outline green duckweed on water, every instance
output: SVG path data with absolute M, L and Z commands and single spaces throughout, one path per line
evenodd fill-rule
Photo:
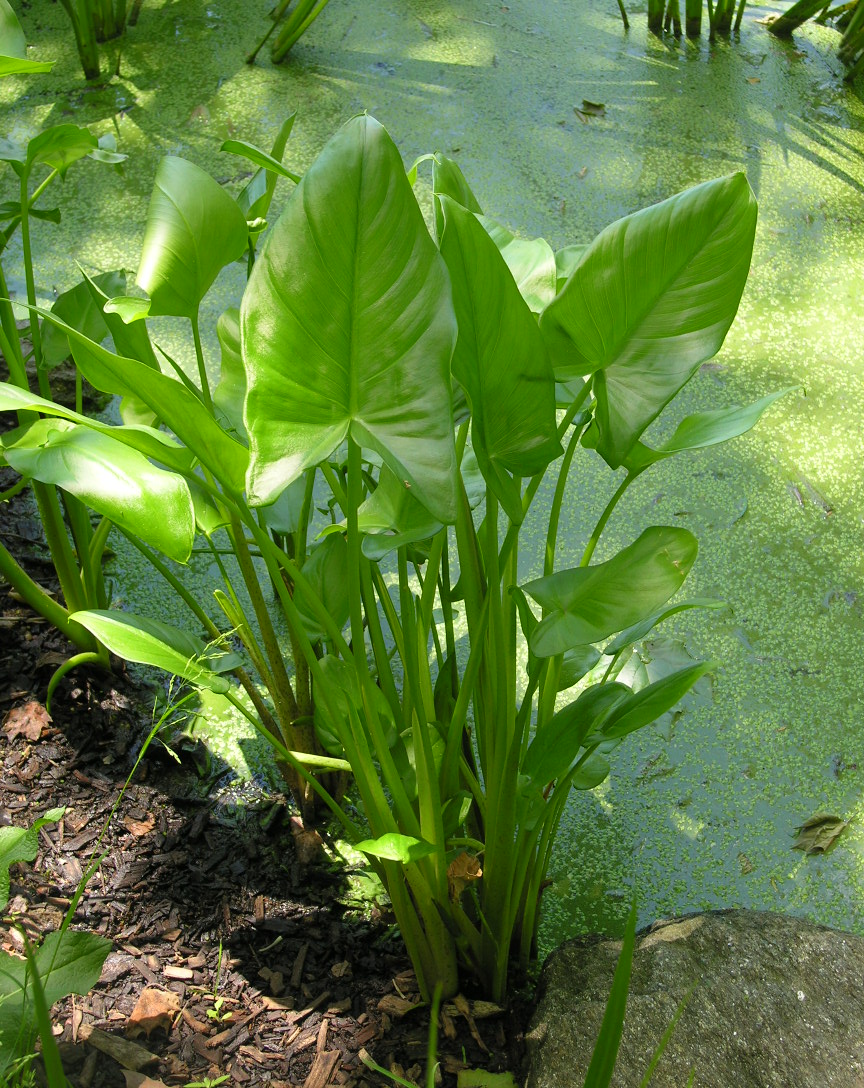
M 41 0 L 22 14 L 35 56 L 58 60 L 53 75 L 5 80 L 0 91 L 9 136 L 26 137 L 44 125 L 72 120 L 115 135 L 129 158 L 122 175 L 89 162 L 75 165 L 59 194 L 62 225 L 35 224 L 40 296 L 46 299 L 75 282 L 75 259 L 87 270 L 136 265 L 153 173 L 162 154 L 187 155 L 236 191 L 245 166 L 217 149 L 230 136 L 268 147 L 287 112 L 300 111 L 285 162 L 303 170 L 338 125 L 365 108 L 387 126 L 408 162 L 437 149 L 457 158 L 487 212 L 526 236 L 542 234 L 556 246 L 588 240 L 611 220 L 710 177 L 744 168 L 760 202 L 760 221 L 750 281 L 726 347 L 682 395 L 678 413 L 748 401 L 779 387 L 803 386 L 772 409 L 755 431 L 730 445 L 657 466 L 638 481 L 612 519 L 596 558 L 603 559 L 650 523 L 684 524 L 698 535 L 702 550 L 688 592 L 723 598 L 724 611 L 686 615 L 660 633 L 684 640 L 691 655 L 721 661 L 710 692 L 690 701 L 681 717 L 633 737 L 616 754 L 611 778 L 593 794 L 574 796 L 564 821 L 546 899 L 545 945 L 586 928 L 619 928 L 635 889 L 642 920 L 695 909 L 742 905 L 799 912 L 827 924 L 864 932 L 864 811 L 862 576 L 864 488 L 860 443 L 864 379 L 864 215 L 864 105 L 843 80 L 831 32 L 808 25 L 789 44 L 773 38 L 749 16 L 739 43 L 660 42 L 636 24 L 624 35 L 614 1 L 386 0 L 333 0 L 281 69 L 242 61 L 264 22 L 267 4 L 147 0 L 120 59 L 120 75 L 99 88 L 83 85 L 61 7 Z M 559 566 L 578 561 L 585 538 L 616 484 L 587 450 L 569 486 L 559 541 Z M 822 810 L 853 820 L 830 855 L 807 858 L 791 849 L 795 827 Z M 118 542 L 117 592 L 130 607 L 152 608 L 153 586 Z M 243 281 L 237 268 L 219 279 L 210 316 L 235 299 Z M 157 335 L 172 354 L 186 353 L 185 330 L 163 320 Z M 217 712 L 208 718 L 213 736 L 235 737 Z M 211 575 L 209 559 L 197 561 L 202 598 Z M 604 104 L 602 115 L 579 116 L 583 99 Z M 166 600 L 162 616 L 183 623 L 183 613 Z M 20 287 L 19 253 L 9 257 L 13 284 Z M 648 652 L 671 652 L 663 637 Z

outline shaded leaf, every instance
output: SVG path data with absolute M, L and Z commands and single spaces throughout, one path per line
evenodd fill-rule
M 557 440 L 553 376 L 539 329 L 493 241 L 472 214 L 443 194 L 438 199 L 443 208 L 445 227 L 440 249 L 449 269 L 458 326 L 458 336 L 451 369 L 468 396 L 472 414 L 472 447 L 488 485 L 500 500 L 512 522 L 519 524 L 523 517 L 520 478 L 541 472 L 561 451 Z

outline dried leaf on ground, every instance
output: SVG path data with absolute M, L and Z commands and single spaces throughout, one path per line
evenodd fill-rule
M 155 818 L 152 814 L 148 814 L 144 820 L 137 820 L 128 815 L 124 817 L 123 822 L 124 827 L 136 837 L 141 837 L 151 832 L 155 826 Z
M 132 1039 L 144 1034 L 149 1037 L 152 1031 L 160 1028 L 169 1031 L 177 1014 L 181 1009 L 179 996 L 172 991 L 163 990 L 156 987 L 148 986 L 142 991 L 137 1003 L 127 1022 L 126 1033 Z
M 323 845 L 323 841 L 319 833 L 314 829 L 307 829 L 299 817 L 293 816 L 290 821 L 291 830 L 294 841 L 295 852 L 298 862 L 302 865 L 309 864 L 317 858 Z
M 154 1079 L 133 1070 L 123 1070 L 123 1074 L 126 1082 L 126 1088 L 168 1088 L 163 1081 Z
M 837 839 L 847 826 L 849 822 L 836 815 L 822 813 L 813 816 L 797 828 L 798 837 L 792 845 L 792 849 L 798 849 L 808 855 L 816 853 L 825 853 L 833 847 Z
M 44 731 L 51 723 L 52 719 L 43 705 L 35 699 L 21 706 L 14 708 L 8 713 L 4 722 L 4 730 L 10 741 L 22 735 L 27 741 L 34 742 L 40 739 Z

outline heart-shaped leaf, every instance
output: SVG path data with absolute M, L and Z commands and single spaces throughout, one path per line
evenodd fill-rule
M 241 308 L 241 335 L 248 387 L 245 416 L 252 457 L 246 485 L 252 503 L 265 505 L 300 473 L 330 455 L 347 436 L 381 456 L 433 514 L 445 523 L 456 520 L 456 477 L 449 367 L 456 329 L 445 266 L 429 236 L 394 144 L 380 124 L 364 115 L 351 121 L 332 138 L 295 190 L 254 266 Z
M 593 242 L 559 294 L 540 317 L 558 379 L 594 373 L 595 416 L 600 433 L 597 448 L 612 467 L 619 466 L 638 437 L 702 364 L 718 351 L 737 310 L 749 268 L 756 223 L 756 204 L 745 176 L 741 173 L 702 184 L 610 225 Z

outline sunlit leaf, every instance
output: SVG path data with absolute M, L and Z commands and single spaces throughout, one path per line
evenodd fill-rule
M 200 302 L 223 267 L 242 256 L 247 246 L 248 232 L 246 220 L 235 200 L 207 173 L 186 160 L 173 156 L 162 158 L 158 167 L 150 202 L 137 283 L 151 298 L 151 315 L 196 316 Z
M 219 672 L 239 664 L 239 657 L 205 645 L 202 640 L 187 632 L 156 620 L 114 610 L 91 610 L 74 613 L 74 620 L 89 631 L 113 653 L 122 659 L 156 667 L 198 685 L 223 694 L 229 690 L 230 684 Z
M 356 850 L 384 860 L 397 861 L 407 865 L 435 852 L 435 847 L 431 844 L 410 836 L 394 833 L 389 833 L 372 840 L 365 840 L 354 845 Z
M 832 849 L 840 835 L 848 826 L 848 822 L 838 816 L 824 813 L 820 813 L 812 817 L 796 828 L 797 837 L 791 848 L 800 850 L 806 854 L 825 853 Z
M 647 618 L 679 589 L 696 557 L 698 545 L 695 537 L 686 530 L 672 527 L 650 527 L 632 544 L 604 563 L 562 571 L 525 584 L 522 588 L 540 604 L 546 614 L 531 637 L 531 650 L 540 657 L 552 656 L 581 645 L 596 642 Z
M 621 464 L 638 437 L 702 364 L 718 351 L 737 310 L 749 268 L 756 222 L 756 203 L 743 173 L 703 184 L 612 224 L 594 240 L 558 295 L 542 315 L 540 323 L 549 343 L 557 379 L 594 373 L 595 417 L 599 431 L 597 449 L 613 468 Z
M 195 534 L 193 509 L 188 487 L 182 476 L 155 467 L 139 452 L 115 440 L 110 436 L 63 419 L 40 419 L 28 427 L 24 435 L 4 450 L 8 463 L 21 474 L 61 488 L 80 499 L 93 509 L 134 534 L 172 559 L 183 563 L 189 558 Z
M 254 266 L 241 308 L 242 341 L 248 386 L 245 415 L 252 455 L 247 487 L 251 502 L 264 505 L 302 472 L 331 454 L 348 437 L 381 456 L 432 513 L 446 523 L 456 520 L 456 478 L 450 390 L 449 362 L 456 333 L 446 269 L 427 231 L 397 150 L 387 134 L 371 117 L 354 118 L 334 136 L 297 186 Z

